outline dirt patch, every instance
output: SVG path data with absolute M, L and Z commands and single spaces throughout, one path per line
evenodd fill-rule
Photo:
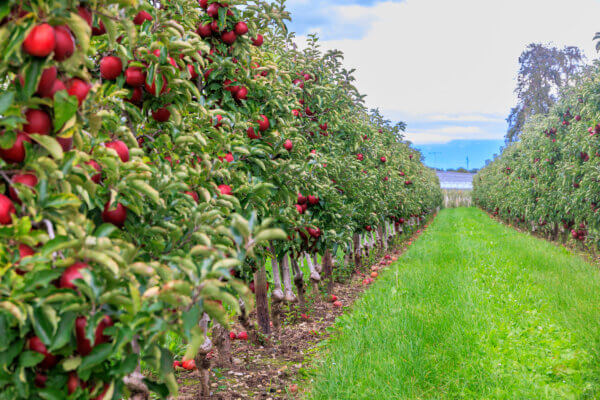
M 369 285 L 364 285 L 363 281 L 371 272 L 371 267 L 366 271 L 357 271 L 343 283 L 335 283 L 333 292 L 342 303 L 343 307 L 335 307 L 324 293 L 309 292 L 307 302 L 308 312 L 304 315 L 294 306 L 286 309 L 280 329 L 271 335 L 269 347 L 257 346 L 247 341 L 233 340 L 232 347 L 233 363 L 229 365 L 218 364 L 218 353 L 213 359 L 213 365 L 210 372 L 211 399 L 233 400 L 242 399 L 293 399 L 300 398 L 309 374 L 312 355 L 318 351 L 318 344 L 331 334 L 330 328 L 339 316 L 343 314 Z M 178 373 L 177 377 L 180 385 L 179 400 L 201 399 L 199 386 L 200 377 L 198 371 Z M 386 256 L 379 257 L 373 265 L 379 268 L 385 268 L 405 251 L 410 243 L 421 233 L 420 229 L 411 238 L 389 252 Z M 232 328 L 237 332 L 243 329 L 239 325 Z

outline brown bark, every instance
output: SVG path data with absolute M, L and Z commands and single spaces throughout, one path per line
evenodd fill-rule
M 296 257 L 291 257 L 291 261 L 294 274 L 294 284 L 296 285 L 300 309 L 304 312 L 306 311 L 305 289 L 304 286 L 303 274 L 298 264 Z
M 225 328 L 220 324 L 215 322 L 214 327 L 212 331 L 212 338 L 215 346 L 218 350 L 219 360 L 219 364 L 226 366 L 230 365 L 232 361 L 231 350 L 231 340 L 229 334 Z
M 327 248 L 322 258 L 323 272 L 323 279 L 325 280 L 327 287 L 327 291 L 328 295 L 331 295 L 333 291 L 333 263 L 331 251 Z
M 356 233 L 353 236 L 353 243 L 354 259 L 355 267 L 358 271 L 362 268 L 361 259 L 360 238 L 360 235 Z
M 254 275 L 257 316 L 258 323 L 262 333 L 266 335 L 270 334 L 270 326 L 269 311 L 267 295 L 267 282 L 265 265 L 263 262 L 261 267 Z

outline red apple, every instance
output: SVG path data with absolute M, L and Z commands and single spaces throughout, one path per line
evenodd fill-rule
M 260 115 L 260 117 L 258 121 L 257 121 L 259 125 L 259 130 L 264 132 L 264 131 L 268 130 L 270 126 L 270 122 L 268 118 L 264 115 Z
M 15 207 L 10 199 L 4 195 L 0 194 L 0 225 L 7 225 L 12 222 L 11 215 L 16 213 Z
M 146 82 L 144 84 L 145 90 L 151 94 L 156 96 L 156 89 L 157 91 L 156 85 L 155 78 L 150 85 Z M 168 90 L 167 85 L 167 81 L 164 75 L 160 75 L 163 82 L 163 85 L 160 94 L 166 93 Z
M 319 203 L 319 201 L 318 197 L 311 195 L 309 195 L 308 198 L 308 203 L 311 205 L 315 205 Z
M 342 307 L 342 303 L 339 301 L 334 301 L 333 304 L 333 306 L 338 308 Z
M 36 186 L 38 182 L 38 180 L 36 176 L 27 172 L 26 174 L 19 174 L 13 175 L 12 179 L 11 179 L 13 183 L 18 183 L 23 184 L 32 188 Z M 10 198 L 18 204 L 21 204 L 21 201 L 18 196 L 17 192 L 12 185 L 9 189 L 9 194 Z
M 119 140 L 115 140 L 107 143 L 104 145 L 108 148 L 115 150 L 117 154 L 122 161 L 123 162 L 128 162 L 129 160 L 129 150 L 126 144 L 123 142 Z
M 69 394 L 73 394 L 80 385 L 80 381 L 78 375 L 74 372 L 70 372 L 69 375 L 67 382 L 67 389 Z
M 169 110 L 165 107 L 161 107 L 156 110 L 152 110 L 152 116 L 155 121 L 160 122 L 165 122 L 169 120 L 171 114 Z
M 75 289 L 76 288 L 73 282 L 76 279 L 82 279 L 82 274 L 81 276 L 80 270 L 89 268 L 88 264 L 81 262 L 77 262 L 65 269 L 62 274 L 60 280 L 60 287 L 63 288 Z
M 133 104 L 138 104 L 141 102 L 143 95 L 143 91 L 141 87 L 136 87 L 132 89 L 131 93 L 131 97 L 125 100 L 126 101 Z
M 230 339 L 232 340 L 236 339 L 237 335 L 234 331 L 231 331 L 229 335 Z
M 91 85 L 84 81 L 78 78 L 74 78 L 69 80 L 67 84 L 67 91 L 69 95 L 76 96 L 78 100 L 78 104 L 81 105 L 88 93 L 91 88 Z
M 25 132 L 28 134 L 38 134 L 45 135 L 49 134 L 52 130 L 52 122 L 50 117 L 45 111 L 34 109 L 28 109 L 25 113 L 25 117 L 28 123 L 23 126 L 24 133 Z
M 31 140 L 27 134 L 23 132 L 18 132 L 14 143 L 11 148 L 5 149 L 0 146 L 0 156 L 5 162 L 10 163 L 19 163 L 23 161 L 25 157 L 25 147 L 23 142 L 27 142 L 31 143 Z
M 208 6 L 208 0 L 199 0 L 199 4 L 201 8 L 206 10 Z
M 75 45 L 73 37 L 71 31 L 67 25 L 63 25 L 54 27 L 55 33 L 55 38 L 56 38 L 54 50 L 54 59 L 60 62 L 65 60 L 72 56 L 75 50 Z
M 251 125 L 247 130 L 247 134 L 248 138 L 253 139 L 260 139 L 261 137 L 260 132 L 256 133 L 253 127 Z
M 304 209 L 302 205 L 298 204 L 296 204 L 295 207 L 297 210 L 297 211 L 299 214 L 303 214 L 304 213 Z
M 102 78 L 106 80 L 114 80 L 121 75 L 123 65 L 121 59 L 115 56 L 105 56 L 100 61 L 100 73 Z M 140 86 L 143 84 L 143 80 L 142 83 L 136 86 Z
M 248 340 L 248 335 L 246 331 L 241 331 L 243 332 L 238 333 L 236 337 L 239 340 Z
M 43 71 L 38 84 L 37 89 L 37 94 L 43 97 L 51 91 L 54 83 L 57 77 L 57 70 L 56 66 L 52 66 L 47 68 Z
M 143 86 L 145 82 L 146 78 L 146 74 L 141 67 L 128 67 L 125 71 L 125 80 L 128 85 L 135 88 Z
M 58 361 L 57 357 L 49 353 L 44 343 L 37 336 L 33 336 L 27 341 L 28 347 L 31 351 L 40 353 L 44 355 L 44 359 L 38 364 L 41 369 L 47 369 L 51 368 L 56 365 Z
M 196 367 L 195 360 L 193 359 L 189 359 L 191 360 L 184 360 L 181 365 L 182 365 L 183 368 L 187 370 L 194 370 Z
M 293 148 L 293 144 L 291 140 L 289 139 L 287 139 L 284 143 L 284 147 L 288 152 L 292 150 Z
M 195 201 L 197 204 L 199 201 L 199 197 L 197 193 L 193 191 L 185 191 L 184 193 L 192 197 Z
M 211 27 L 211 23 L 207 23 L 205 24 L 200 24 L 197 29 L 196 33 L 203 38 L 211 37 L 213 32 Z
M 197 71 L 196 70 L 195 66 L 192 64 L 188 64 L 187 67 L 188 71 L 190 75 L 191 79 L 196 79 L 199 75 Z
M 63 90 L 67 90 L 66 86 L 65 85 L 61 80 L 57 79 L 53 82 L 52 86 L 49 91 L 43 94 L 40 93 L 41 96 L 44 97 L 53 99 L 56 92 Z
M 244 100 L 247 98 L 248 93 L 248 89 L 245 87 L 240 87 L 233 95 L 235 99 L 239 101 Z
M 305 204 L 307 202 L 307 198 L 300 193 L 298 193 L 297 198 L 297 203 L 300 204 Z
M 259 47 L 263 45 L 264 39 L 262 35 L 260 34 L 259 34 L 254 38 L 253 37 L 252 42 L 254 46 Z
M 363 154 L 360 153 L 356 155 L 357 160 L 359 161 L 363 161 L 364 157 Z
M 104 343 L 106 343 L 110 340 L 110 336 L 104 334 L 104 330 L 109 327 L 115 325 L 110 316 L 105 315 L 99 322 L 95 332 L 95 339 L 94 346 Z
M 92 27 L 92 15 L 89 9 L 88 9 L 82 5 L 80 5 L 77 10 L 79 16 L 84 19 L 89 26 Z
M 233 31 L 227 31 L 223 33 L 222 32 L 221 39 L 224 43 L 228 45 L 232 45 L 236 41 L 237 37 L 236 33 Z
M 238 36 L 241 36 L 247 33 L 248 31 L 248 27 L 246 23 L 242 21 L 238 22 L 237 22 L 234 28 L 235 32 Z
M 146 21 L 152 21 L 153 17 L 147 12 L 143 10 L 142 10 L 138 12 L 133 21 L 135 25 L 141 25 Z
M 36 57 L 46 57 L 53 51 L 56 43 L 55 29 L 47 23 L 43 23 L 34 27 L 29 33 L 23 42 L 22 46 L 24 51 L 29 54 Z
M 218 18 L 219 3 L 212 3 L 208 5 L 206 11 L 209 16 L 214 19 Z
M 218 188 L 221 194 L 226 195 L 232 195 L 232 188 L 228 185 L 226 185 L 222 184 L 224 185 L 219 185 Z
M 386 157 L 382 156 L 380 159 L 381 162 L 384 163 L 387 161 Z
M 122 204 L 118 203 L 111 208 L 110 205 L 110 200 L 105 205 L 104 209 L 102 213 L 102 220 L 107 223 L 110 223 L 120 228 L 122 228 L 126 219 L 127 215 L 127 209 Z
M 63 152 L 67 152 L 71 150 L 72 148 L 73 141 L 73 137 L 72 136 L 67 138 L 59 137 L 58 136 L 54 138 L 58 141 L 63 151 Z
M 100 183 L 101 177 L 101 173 L 102 169 L 100 165 L 94 160 L 90 160 L 84 163 L 87 165 L 89 165 L 93 168 L 99 173 L 92 175 L 90 179 L 96 184 Z

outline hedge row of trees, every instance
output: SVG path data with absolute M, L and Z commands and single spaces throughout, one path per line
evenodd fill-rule
M 270 333 L 265 262 L 270 257 L 275 263 L 271 298 L 274 302 L 302 300 L 304 278 L 297 261 L 320 253 L 325 261 L 341 247 L 348 255 L 358 254 L 364 232 L 379 231 L 382 243 L 406 221 L 421 219 L 441 204 L 441 194 L 435 174 L 421 164 L 421 155 L 404 143 L 401 130 L 365 107 L 339 52 L 320 53 L 316 38 L 311 38 L 306 49 L 297 49 L 284 23 L 289 17 L 283 2 L 188 0 L 141 1 L 131 0 L 10 0 L 0 5 L 0 204 L 0 399 L 90 399 L 147 398 L 151 391 L 163 398 L 177 391 L 171 356 L 164 343 L 167 333 L 179 334 L 189 343 L 185 359 L 196 358 L 207 381 L 213 334 L 224 330 L 235 313 L 244 319 L 256 302 L 261 333 Z M 313 265 L 310 278 L 319 282 L 319 268 Z M 142 376 L 141 361 L 156 374 Z M 288 258 L 295 274 L 289 274 Z
M 474 181 L 473 198 L 481 207 L 504 219 L 544 234 L 553 239 L 572 240 L 584 242 L 595 249 L 600 238 L 600 180 L 597 175 L 600 161 L 600 72 L 596 65 L 593 71 L 585 74 L 577 87 L 567 89 L 560 99 L 547 114 L 533 117 L 525 126 L 519 141 L 505 148 L 501 156 L 479 172 Z

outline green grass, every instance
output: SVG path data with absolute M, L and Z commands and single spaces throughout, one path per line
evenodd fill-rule
M 310 399 L 600 399 L 600 275 L 596 268 L 579 257 L 560 247 L 515 231 L 493 221 L 480 210 L 472 208 L 443 209 L 429 228 L 397 263 L 387 270 L 368 292 L 356 303 L 352 312 L 340 318 L 336 326 L 337 333 L 327 342 L 321 360 L 317 361 Z

